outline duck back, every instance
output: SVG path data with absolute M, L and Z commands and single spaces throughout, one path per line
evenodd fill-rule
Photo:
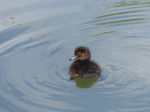
M 69 71 L 71 75 L 73 75 L 75 77 L 91 78 L 96 78 L 100 76 L 101 72 L 101 70 L 99 66 L 95 62 L 87 60 L 81 60 L 83 61 L 79 60 L 76 60 L 71 66 Z

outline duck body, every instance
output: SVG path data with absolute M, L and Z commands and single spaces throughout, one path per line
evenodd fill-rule
M 77 60 L 75 61 L 74 61 L 70 67 L 69 72 L 73 77 L 73 78 L 75 77 L 90 78 L 96 78 L 100 77 L 101 71 L 101 70 L 98 64 L 93 61 L 90 60 L 91 54 L 88 48 L 83 46 L 79 46 L 81 47 L 76 48 L 74 54 L 74 55 L 71 59 L 70 57 L 70 61 L 73 60 Z
M 74 62 L 73 63 L 70 68 L 69 73 L 73 75 L 75 77 L 92 78 L 96 78 L 100 76 L 101 71 L 99 67 L 95 62 L 87 60 L 82 61 L 78 60 Z

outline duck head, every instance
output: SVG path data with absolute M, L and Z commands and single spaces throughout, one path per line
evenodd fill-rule
M 75 60 L 82 60 L 80 61 L 86 60 L 90 60 L 91 54 L 89 48 L 82 46 L 80 46 L 76 48 L 74 52 L 74 56 L 69 59 L 70 61 Z

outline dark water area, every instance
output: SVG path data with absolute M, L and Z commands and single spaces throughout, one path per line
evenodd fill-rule
M 14 1 L 2 0 L 0 6 L 0 87 L 0 112 L 78 112 L 146 112 L 150 111 L 150 62 L 150 15 L 150 1 L 146 0 L 138 0 L 134 1 L 130 0 L 78 0 L 74 1 L 60 0 L 48 0 L 42 1 L 38 0 L 34 1 Z M 68 60 L 73 54 L 74 48 L 81 45 L 90 47 L 92 55 L 92 60 L 98 63 L 101 67 L 103 71 L 100 78 L 96 79 L 88 79 L 78 78 L 70 81 L 70 75 L 68 72 L 69 66 L 73 63 Z

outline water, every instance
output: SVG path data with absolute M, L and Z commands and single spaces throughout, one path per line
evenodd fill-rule
M 3 0 L 1 5 L 0 16 L 0 73 L 0 112 L 66 112 L 75 111 L 89 112 L 93 111 L 106 112 L 149 112 L 150 110 L 149 103 L 150 105 L 150 68 L 149 70 L 150 62 L 150 34 L 149 30 L 150 18 L 150 2 L 147 0 L 139 0 L 135 1 L 129 0 L 107 0 L 103 1 L 97 0 L 78 0 L 74 1 L 60 0 L 48 0 L 42 1 L 38 0 L 32 1 L 5 1 Z M 96 61 L 102 68 L 103 72 L 101 78 L 97 80 L 93 79 L 91 80 L 81 79 L 69 80 L 70 76 L 68 72 L 68 69 L 71 63 L 68 59 L 73 55 L 74 48 L 80 45 L 84 45 L 90 47 L 92 54 L 92 60 Z

